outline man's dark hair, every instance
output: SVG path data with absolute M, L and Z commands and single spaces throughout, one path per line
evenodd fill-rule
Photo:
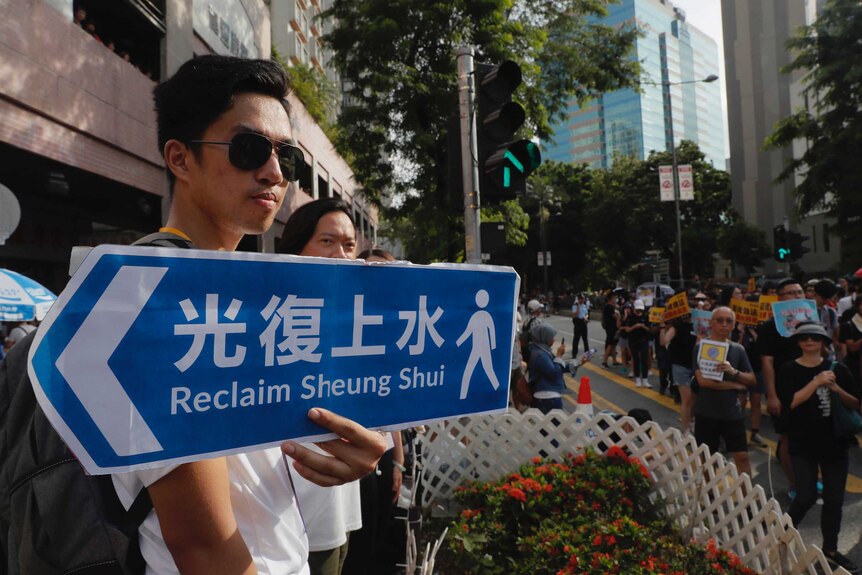
M 814 285 L 814 293 L 825 299 L 831 298 L 837 293 L 838 289 L 835 283 L 828 279 L 821 279 L 818 283 Z
M 289 218 L 285 225 L 283 232 L 276 249 L 277 253 L 298 255 L 312 237 L 319 221 L 323 216 L 331 212 L 340 211 L 347 215 L 351 223 L 355 225 L 350 206 L 341 199 L 333 198 L 322 198 L 308 203 L 297 209 Z
M 777 286 L 777 290 L 780 295 L 782 290 L 786 287 L 790 285 L 801 285 L 800 281 L 796 279 L 792 278 L 787 278 L 780 281 Z
M 154 94 L 159 150 L 163 152 L 166 142 L 172 139 L 187 143 L 191 140 L 200 139 L 208 127 L 233 105 L 235 95 L 243 93 L 255 93 L 273 97 L 281 102 L 290 117 L 290 109 L 286 99 L 289 89 L 286 73 L 277 62 L 269 60 L 255 60 L 217 55 L 205 55 L 186 61 L 172 76 L 155 87 Z M 167 171 L 172 186 L 174 181 L 173 173 Z

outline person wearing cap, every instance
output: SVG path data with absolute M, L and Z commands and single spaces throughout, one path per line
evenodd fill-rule
M 566 351 L 565 344 L 558 345 L 556 351 L 552 351 L 558 331 L 551 324 L 542 323 L 532 326 L 531 333 L 529 371 L 529 382 L 533 395 L 533 402 L 532 407 L 539 409 L 544 415 L 554 409 L 563 409 L 562 395 L 567 388 L 562 374 L 569 368 L 562 358 Z
M 695 437 L 698 442 L 707 445 L 713 453 L 717 452 L 721 439 L 724 439 L 727 450 L 731 455 L 740 473 L 751 473 L 750 463 L 746 439 L 745 416 L 738 394 L 757 383 L 745 350 L 740 344 L 730 341 L 730 336 L 734 329 L 736 319 L 735 314 L 728 306 L 716 307 L 711 314 L 709 330 L 709 339 L 713 341 L 726 342 L 729 346 L 725 360 L 716 366 L 716 370 L 722 373 L 722 381 L 705 378 L 695 359 L 700 355 L 699 351 L 700 343 L 693 357 L 694 374 L 701 389 L 695 398 L 694 413 L 696 418 Z
M 573 345 L 572 352 L 573 356 L 577 355 L 579 342 L 582 339 L 585 353 L 589 352 L 588 329 L 589 311 L 584 293 L 579 293 L 572 307 L 572 318 L 574 335 L 572 345 Z
M 824 347 L 831 341 L 825 329 L 816 322 L 802 322 L 796 326 L 792 341 L 800 350 L 801 356 L 784 364 L 779 369 L 780 386 L 778 392 L 785 421 L 790 454 L 796 478 L 797 494 L 788 511 L 794 526 L 798 526 L 817 499 L 818 470 L 822 476 L 823 492 L 823 504 L 821 516 L 822 549 L 833 568 L 840 566 L 852 573 L 858 573 L 858 567 L 836 550 L 842 517 L 842 510 L 849 466 L 848 450 L 851 444 L 851 438 L 836 436 L 834 432 L 832 394 L 836 395 L 843 405 L 852 410 L 859 411 L 862 390 L 845 365 L 823 358 Z
M 529 316 L 528 320 L 524 323 L 519 336 L 521 347 L 521 352 L 523 360 L 529 365 L 531 351 L 530 346 L 532 339 L 532 328 L 544 323 L 542 316 L 543 306 L 538 300 L 533 299 L 528 302 L 526 306 Z
M 778 331 L 773 317 L 758 325 L 758 348 L 760 352 L 762 371 L 767 397 L 767 408 L 776 432 L 779 436 L 778 456 L 788 481 L 788 497 L 792 500 L 796 495 L 796 483 L 791 460 L 782 412 L 782 407 L 778 393 L 783 383 L 777 372 L 781 366 L 798 358 L 801 354 L 800 348 L 791 338 L 782 336 Z M 804 298 L 805 291 L 797 280 L 788 278 L 781 281 L 776 288 L 779 301 L 786 301 Z
M 645 306 L 643 300 L 635 299 L 633 306 L 632 314 L 626 319 L 621 330 L 628 335 L 629 347 L 632 357 L 633 369 L 636 387 L 652 388 L 648 378 L 647 364 L 648 342 L 653 332 L 645 313 Z

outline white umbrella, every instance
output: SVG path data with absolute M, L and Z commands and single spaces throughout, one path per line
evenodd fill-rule
M 35 319 L 41 321 L 45 316 L 56 299 L 56 295 L 40 284 L 29 278 L 11 270 L 0 268 L 0 321 L 27 321 Z

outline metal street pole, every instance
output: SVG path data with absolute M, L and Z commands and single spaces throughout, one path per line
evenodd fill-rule
M 468 263 L 481 263 L 480 210 L 480 200 L 478 186 L 478 164 L 473 160 L 476 138 L 476 127 L 473 121 L 475 96 L 474 71 L 474 48 L 470 46 L 458 47 L 457 53 L 461 156 L 464 199 L 465 257 Z
M 670 91 L 671 83 L 665 83 L 663 84 L 667 91 L 668 109 L 668 115 L 670 130 L 670 142 L 672 153 L 672 170 L 675 208 L 676 214 L 677 244 L 678 254 L 678 268 L 680 288 L 684 288 L 683 262 L 681 232 L 680 199 L 680 194 L 677 164 L 677 156 L 675 148 L 675 141 L 672 108 L 672 100 Z
M 549 293 L 548 280 L 548 258 L 547 245 L 545 226 L 545 214 L 544 195 L 540 202 L 539 218 L 540 226 L 540 240 L 543 262 L 543 293 Z
M 667 92 L 668 119 L 670 130 L 670 144 L 672 155 L 672 170 L 674 193 L 674 197 L 676 216 L 678 263 L 678 268 L 680 288 L 684 288 L 683 262 L 682 251 L 679 178 L 676 151 L 672 109 L 671 86 L 676 85 L 688 84 L 702 82 L 707 83 L 711 83 L 718 80 L 718 75 L 710 74 L 705 78 L 697 80 L 693 80 L 677 82 L 661 82 L 660 84 Z M 641 82 L 647 84 L 658 85 L 658 83 L 648 82 Z

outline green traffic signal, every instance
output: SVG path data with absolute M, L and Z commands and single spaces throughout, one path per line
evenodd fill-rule
M 528 140 L 513 140 L 519 128 L 524 124 L 526 116 L 523 106 L 511 100 L 512 94 L 522 81 L 520 66 L 512 61 L 506 61 L 498 65 L 476 64 L 477 101 L 476 110 L 477 138 L 477 157 L 480 175 L 479 190 L 485 200 L 514 198 L 519 191 L 523 192 L 526 179 L 541 163 L 541 154 L 537 144 Z

